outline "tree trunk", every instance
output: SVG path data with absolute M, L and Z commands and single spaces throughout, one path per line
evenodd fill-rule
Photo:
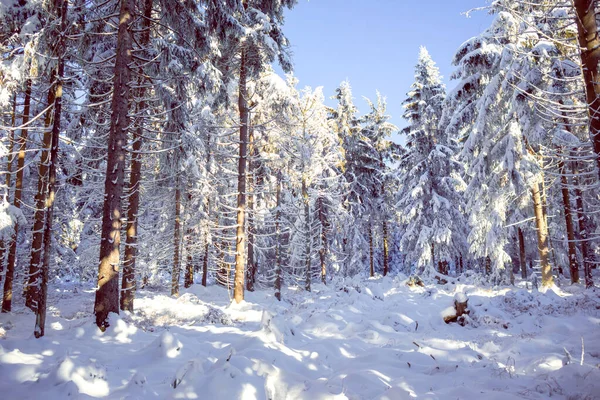
M 12 106 L 11 119 L 10 125 L 13 129 L 10 130 L 9 137 L 9 145 L 7 166 L 6 177 L 6 191 L 5 196 L 7 203 L 9 200 L 9 194 L 11 186 L 12 174 L 12 169 L 14 158 L 14 136 L 16 121 L 16 113 L 17 97 L 16 92 L 13 96 Z M 8 243 L 0 239 L 0 283 L 2 280 L 2 275 L 4 271 L 4 266 L 5 256 L 7 248 Z
M 38 178 L 37 191 L 35 197 L 35 206 L 31 255 L 27 281 L 24 290 L 26 300 L 25 305 L 35 312 L 37 308 L 36 300 L 39 296 L 41 272 L 42 251 L 46 211 L 45 209 L 46 205 L 49 175 L 48 174 L 50 166 L 53 129 L 52 123 L 53 117 L 53 109 L 49 108 L 45 117 L 42 151 L 38 168 Z M 54 106 L 56 94 L 56 72 L 53 71 L 50 78 L 51 84 L 47 97 L 47 103 L 49 107 Z
M 205 240 L 204 257 L 203 261 L 202 280 L 202 286 L 206 287 L 207 285 L 208 266 L 210 253 L 209 252 L 209 232 L 210 226 L 208 226 L 205 235 Z M 210 219 L 210 198 L 207 201 L 207 219 Z
M 58 50 L 58 60 L 55 86 L 53 123 L 51 137 L 50 162 L 48 174 L 48 182 L 46 204 L 46 212 L 45 225 L 43 235 L 43 254 L 39 287 L 32 304 L 36 305 L 35 309 L 36 319 L 34 334 L 36 338 L 44 337 L 47 306 L 47 288 L 50 265 L 50 259 L 52 248 L 53 216 L 55 199 L 56 171 L 58 160 L 59 140 L 61 120 L 64 68 L 64 58 L 66 49 L 64 39 L 67 27 L 67 14 L 68 0 L 63 0 L 56 3 L 57 8 L 56 12 L 61 20 L 61 30 L 62 34 L 59 39 Z
M 369 231 L 369 267 L 370 277 L 374 277 L 374 249 L 373 236 L 373 232 L 372 223 L 370 222 L 368 227 Z
M 389 250 L 388 227 L 387 222 L 384 218 L 383 223 L 383 276 L 386 276 L 389 272 Z
M 247 98 L 247 73 L 246 66 L 247 58 L 245 49 L 242 49 L 240 71 L 238 104 L 240 116 L 239 156 L 238 165 L 238 184 L 236 241 L 235 264 L 234 291 L 234 300 L 239 304 L 244 298 L 244 277 L 246 265 L 245 254 L 245 223 L 246 201 L 246 170 L 247 156 L 248 136 L 249 114 Z
M 302 196 L 304 208 L 304 228 L 306 233 L 305 244 L 305 291 L 311 291 L 312 270 L 311 261 L 311 244 L 312 240 L 311 235 L 310 207 L 310 202 L 307 183 L 306 176 L 303 175 L 302 180 Z
M 142 165 L 141 158 L 143 128 L 141 120 L 138 128 L 134 131 L 132 149 L 130 178 L 128 192 L 128 208 L 126 232 L 126 241 L 125 245 L 120 305 L 120 310 L 132 312 L 134 302 L 136 287 L 135 268 L 138 242 L 138 234 L 137 229 L 140 200 L 141 170 Z M 140 109 L 144 105 L 140 103 Z
M 597 32 L 598 29 L 596 17 L 595 0 L 574 0 L 575 12 L 576 13 L 575 20 L 578 32 L 578 41 L 580 49 L 581 64 L 585 86 L 586 100 L 588 105 L 589 133 L 596 157 L 597 172 L 600 173 L 600 71 L 598 70 L 600 57 L 600 38 Z
M 546 228 L 548 232 L 547 239 L 550 252 L 551 252 L 553 264 L 558 270 L 558 274 L 564 277 L 564 273 L 561 265 L 557 262 L 555 249 L 554 248 L 550 233 L 549 232 L 548 216 L 547 195 L 545 181 L 542 177 L 541 186 L 541 195 L 543 216 L 544 216 Z M 543 163 L 539 165 L 543 168 Z
M 62 4 L 58 3 L 61 7 L 57 11 L 61 19 L 61 35 L 59 44 L 56 89 L 55 87 L 54 111 L 50 157 L 50 161 L 46 205 L 46 221 L 43 236 L 43 255 L 41 273 L 41 280 L 37 297 L 33 300 L 36 305 L 35 311 L 36 317 L 36 321 L 34 335 L 37 339 L 45 335 L 45 329 L 47 294 L 47 288 L 50 265 L 50 259 L 52 247 L 53 215 L 55 199 L 56 171 L 58 160 L 59 141 L 62 107 L 63 82 L 64 70 L 64 57 L 66 49 L 63 35 L 66 34 L 67 24 L 67 20 L 68 0 L 62 0 Z
M 573 183 L 575 188 L 575 199 L 577 215 L 579 238 L 580 241 L 584 267 L 584 276 L 586 288 L 590 288 L 593 287 L 593 282 L 591 272 L 591 257 L 588 239 L 587 224 L 584 207 L 582 191 L 580 187 L 578 163 L 575 159 L 572 164 Z
M 328 224 L 325 211 L 322 197 L 319 197 L 318 201 L 319 211 L 319 218 L 321 226 L 321 233 L 320 237 L 321 241 L 321 245 L 319 250 L 321 273 L 321 279 L 323 284 L 326 284 L 326 280 L 327 266 L 326 264 L 328 247 L 327 240 L 327 234 Z
M 186 270 L 184 278 L 184 287 L 188 288 L 192 286 L 194 282 L 194 263 L 192 237 L 193 233 L 193 229 L 191 228 L 189 210 L 188 213 L 188 222 L 186 230 Z M 187 209 L 191 210 L 192 195 L 190 189 L 188 189 L 187 198 Z
M 142 156 L 141 152 L 143 143 L 144 123 L 143 116 L 139 121 L 137 129 L 133 133 L 133 137 L 130 172 L 130 177 L 128 191 L 128 204 L 126 234 L 126 240 L 124 256 L 121 293 L 120 304 L 120 310 L 133 312 L 134 299 L 137 287 L 136 283 L 135 270 L 137 253 L 138 227 L 138 219 L 140 200 L 141 177 L 142 165 Z M 150 29 L 153 0 L 145 0 L 144 17 L 141 22 L 142 32 L 140 40 L 140 45 L 142 48 L 148 45 L 150 38 Z M 146 107 L 146 103 L 144 99 L 146 91 L 143 85 L 143 78 L 139 78 L 139 95 L 138 112 L 143 113 Z
M 277 300 L 281 301 L 282 274 L 281 267 L 281 231 L 280 227 L 281 211 L 281 171 L 277 175 L 276 202 L 276 216 L 275 220 L 276 242 L 276 252 L 275 257 L 276 261 L 275 270 L 275 296 Z
M 247 237 L 247 261 L 248 269 L 246 283 L 246 287 L 248 291 L 254 291 L 254 287 L 256 270 L 254 240 L 254 220 L 253 216 L 254 206 L 254 163 L 252 160 L 256 155 L 255 153 L 253 129 L 249 126 L 249 136 L 248 140 L 249 144 L 249 149 L 248 153 L 251 158 L 248 162 L 247 180 L 248 190 L 248 200 Z
M 578 263 L 576 246 L 574 232 L 573 220 L 570 201 L 570 195 L 568 185 L 568 180 L 564 162 L 561 158 L 558 165 L 561 176 L 561 187 L 564 209 L 565 219 L 567 231 L 569 260 L 571 283 L 579 283 L 579 263 Z
M 178 174 L 176 179 L 175 196 L 175 214 L 174 229 L 173 244 L 174 248 L 172 273 L 171 296 L 179 296 L 180 264 L 181 220 L 181 200 L 180 179 Z
M 553 278 L 548 256 L 549 251 L 548 246 L 548 232 L 546 219 L 544 215 L 539 183 L 535 183 L 531 189 L 532 193 L 535 216 L 537 236 L 538 240 L 538 250 L 540 258 L 540 264 L 542 275 L 542 287 L 549 287 L 553 285 Z
M 31 80 L 27 79 L 26 84 L 22 123 L 21 135 L 19 141 L 19 150 L 17 164 L 17 170 L 15 186 L 14 201 L 14 207 L 21 208 L 22 191 L 24 170 L 26 149 L 27 145 L 28 129 L 27 125 L 29 121 L 31 97 Z M 3 291 L 2 312 L 10 312 L 12 303 L 13 284 L 16 259 L 17 243 L 19 226 L 15 224 L 14 231 L 9 250 Z
M 435 251 L 435 244 L 433 243 L 431 243 L 431 253 L 432 267 L 432 271 L 435 272 L 436 268 Z
M 125 149 L 129 124 L 129 107 L 131 74 L 129 68 L 132 58 L 132 41 L 130 27 L 132 20 L 133 5 L 131 0 L 120 0 L 119 20 L 111 111 L 111 120 L 108 141 L 108 152 L 105 182 L 100 253 L 99 258 L 98 279 L 94 310 L 98 327 L 103 331 L 109 326 L 108 317 L 110 312 L 119 313 L 119 285 L 120 239 L 125 162 Z
M 519 253 L 519 259 L 522 279 L 527 279 L 527 272 L 526 257 L 524 237 L 523 232 L 521 228 L 518 228 Z

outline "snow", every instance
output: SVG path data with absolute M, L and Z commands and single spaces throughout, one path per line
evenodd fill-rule
M 600 304 L 598 288 L 586 290 L 578 286 L 566 286 L 541 293 L 521 286 L 488 288 L 475 285 L 478 276 L 452 278 L 443 286 L 407 287 L 406 276 L 336 279 L 326 285 L 314 283 L 312 293 L 284 287 L 281 303 L 274 298 L 271 290 L 248 291 L 242 304 L 230 304 L 225 288 L 195 285 L 176 299 L 153 290 L 138 290 L 134 313 L 110 314 L 110 327 L 103 333 L 95 326 L 92 314 L 94 291 L 74 284 L 51 287 L 46 336 L 39 340 L 33 337 L 34 316 L 18 303 L 11 314 L 0 314 L 0 391 L 5 399 L 63 398 L 156 399 L 406 399 L 415 398 L 438 399 L 454 398 L 467 399 L 594 399 L 600 392 Z M 441 316 L 447 307 L 468 297 L 470 313 L 465 326 L 444 323 Z M 585 348 L 584 360 L 581 364 L 582 337 Z

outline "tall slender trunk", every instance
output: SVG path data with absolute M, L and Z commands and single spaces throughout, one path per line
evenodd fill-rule
M 374 277 L 374 252 L 373 233 L 373 229 L 372 224 L 370 221 L 368 226 L 369 232 L 369 261 L 370 273 L 370 277 Z
M 521 228 L 518 228 L 518 232 L 519 252 L 519 259 L 522 279 L 527 279 L 527 270 L 526 259 L 525 244 L 523 232 Z
M 600 173 L 600 71 L 598 70 L 600 57 L 600 38 L 597 25 L 595 4 L 595 0 L 574 0 L 575 12 L 575 20 L 578 32 L 578 41 L 580 49 L 581 66 L 585 85 L 586 99 L 588 105 L 589 131 L 590 137 L 596 157 L 597 172 Z
M 57 68 L 54 107 L 50 160 L 46 207 L 46 222 L 43 235 L 43 245 L 44 251 L 41 272 L 41 280 L 37 296 L 33 301 L 38 304 L 35 309 L 36 319 L 34 335 L 37 338 L 44 336 L 45 332 L 47 293 L 47 288 L 50 264 L 50 258 L 52 247 L 53 215 L 55 199 L 56 173 L 58 158 L 59 139 L 61 122 L 64 66 L 64 60 L 66 48 L 64 40 L 64 36 L 67 28 L 67 20 L 68 0 L 62 0 L 62 2 L 57 4 L 57 13 L 61 19 L 61 32 L 63 33 L 59 39 L 58 52 L 58 63 Z
M 195 270 L 194 262 L 193 247 L 192 240 L 193 230 L 190 223 L 191 219 L 190 210 L 191 210 L 192 196 L 191 190 L 192 189 L 188 188 L 187 197 L 188 221 L 186 231 L 186 267 L 184 281 L 184 287 L 188 288 L 192 286 L 194 282 L 194 268 Z
M 245 243 L 246 245 L 245 230 L 246 196 L 246 170 L 247 156 L 249 113 L 247 97 L 247 66 L 246 68 L 247 57 L 245 49 L 242 49 L 240 71 L 238 104 L 240 116 L 239 154 L 238 167 L 238 178 L 237 217 L 236 240 L 235 265 L 234 290 L 234 300 L 239 304 L 244 298 L 244 276 L 246 267 L 245 252 Z
M 137 129 L 133 131 L 133 138 L 131 159 L 130 166 L 130 176 L 128 188 L 128 203 L 126 233 L 120 303 L 120 310 L 133 312 L 135 293 L 137 288 L 135 272 L 137 252 L 138 230 L 138 220 L 140 200 L 142 161 L 142 156 L 141 152 L 143 143 L 144 123 L 144 118 L 140 117 L 138 124 Z M 145 0 L 144 7 L 144 17 L 141 21 L 141 25 L 142 31 L 140 41 L 140 45 L 142 49 L 147 46 L 150 40 L 150 28 L 152 13 L 153 0 Z M 146 92 L 144 85 L 143 78 L 139 78 L 139 98 L 141 99 L 137 107 L 140 114 L 144 113 L 146 106 L 144 99 Z
M 575 199 L 578 225 L 579 239 L 580 241 L 584 267 L 584 276 L 586 288 L 590 288 L 593 287 L 593 282 L 591 272 L 591 257 L 588 239 L 587 224 L 584 207 L 583 198 L 583 193 L 580 187 L 578 162 L 575 160 L 571 162 L 573 178 L 573 184 L 575 188 Z
M 548 287 L 554 285 L 551 267 L 549 261 L 548 236 L 547 221 L 544 215 L 539 183 L 535 183 L 531 188 L 535 215 L 536 228 L 538 241 L 538 250 L 540 258 L 540 263 L 542 275 L 542 287 Z
M 276 263 L 275 268 L 275 296 L 280 302 L 281 298 L 282 277 L 281 262 L 281 231 L 280 227 L 281 211 L 281 171 L 277 175 L 276 200 L 276 213 L 275 222 L 276 244 L 275 259 Z
M 38 178 L 37 191 L 35 197 L 35 207 L 32 245 L 30 262 L 27 281 L 24 291 L 26 299 L 25 305 L 35 312 L 37 308 L 36 300 L 39 296 L 41 274 L 42 248 L 43 244 L 44 228 L 46 221 L 46 204 L 48 187 L 49 171 L 51 160 L 51 155 L 53 128 L 52 123 L 54 111 L 51 107 L 47 112 L 45 118 L 42 151 L 38 168 Z M 56 71 L 53 71 L 50 78 L 51 85 L 48 91 L 47 100 L 48 106 L 54 106 L 55 102 L 57 86 L 57 81 Z
M 96 323 L 101 330 L 105 330 L 109 325 L 108 316 L 110 312 L 119 313 L 119 285 L 120 239 L 125 164 L 126 158 L 125 149 L 129 124 L 129 109 L 131 74 L 129 68 L 132 58 L 132 40 L 130 28 L 134 6 L 132 0 L 120 0 L 120 6 L 112 100 L 111 107 L 111 118 L 108 142 L 108 149 L 107 166 L 105 180 L 101 241 L 98 272 L 98 278 L 94 309 Z
M 556 253 L 549 230 L 548 215 L 547 194 L 545 180 L 545 178 L 542 178 L 541 183 L 541 191 L 542 209 L 545 222 L 546 228 L 548 232 L 547 239 L 550 252 L 552 256 L 552 261 L 554 266 L 558 268 L 558 272 L 561 276 L 565 276 L 561 265 L 557 262 Z M 541 162 L 540 166 L 543 167 L 543 165 Z
M 202 284 L 205 288 L 207 285 L 207 280 L 209 260 L 210 253 L 209 252 L 209 232 L 210 226 L 207 226 L 207 230 L 205 234 L 204 253 L 203 263 L 202 276 Z M 207 212 L 207 219 L 211 218 L 210 217 L 210 206 L 211 204 L 210 199 L 208 199 L 206 208 Z
M 7 165 L 6 176 L 5 183 L 6 181 L 6 189 L 5 198 L 8 203 L 9 199 L 9 195 L 11 186 L 12 174 L 12 169 L 14 158 L 14 136 L 16 120 L 17 95 L 16 92 L 13 96 L 12 104 L 11 119 L 10 125 L 13 129 L 10 130 L 9 137 L 9 144 Z M 6 253 L 8 243 L 0 239 L 0 281 L 1 283 L 4 270 L 5 255 Z
M 248 268 L 246 280 L 246 287 L 248 291 L 254 291 L 255 276 L 257 267 L 255 259 L 255 248 L 254 244 L 255 238 L 254 234 L 255 224 L 253 215 L 254 209 L 254 168 L 255 168 L 253 159 L 256 155 L 254 143 L 254 136 L 252 127 L 249 127 L 249 136 L 248 140 L 249 144 L 249 151 L 250 159 L 248 162 L 247 181 L 248 187 L 248 193 L 247 197 L 248 201 L 247 236 L 247 262 Z
M 435 272 L 436 268 L 435 251 L 435 244 L 433 243 L 431 243 L 431 249 L 430 247 L 432 265 L 432 271 Z
M 29 121 L 31 98 L 31 87 L 32 83 L 29 78 L 26 83 L 22 123 L 23 127 L 21 131 L 19 142 L 19 150 L 17 162 L 17 171 L 15 185 L 14 199 L 13 203 L 16 208 L 21 208 L 23 179 L 25 162 L 25 156 L 27 143 L 28 129 L 27 125 Z M 15 224 L 14 231 L 9 250 L 3 291 L 2 312 L 11 312 L 13 288 L 14 272 L 16 261 L 17 242 L 18 236 L 19 226 Z
M 175 186 L 175 214 L 174 229 L 173 244 L 174 248 L 173 257 L 172 275 L 171 292 L 171 296 L 179 296 L 180 264 L 181 220 L 181 201 L 180 178 L 177 174 Z
M 567 231 L 569 260 L 571 283 L 579 283 L 579 266 L 576 247 L 572 214 L 570 200 L 570 195 L 568 185 L 568 179 L 564 162 L 561 158 L 558 165 L 561 176 L 561 188 L 564 208 L 565 220 Z
M 306 236 L 305 239 L 305 290 L 311 291 L 312 272 L 311 259 L 311 244 L 312 240 L 311 233 L 310 208 L 310 202 L 307 183 L 306 176 L 303 175 L 302 180 L 302 196 L 304 208 L 304 228 Z
M 327 235 L 328 224 L 324 207 L 323 201 L 323 197 L 321 195 L 318 200 L 319 214 L 319 218 L 321 226 L 321 233 L 320 237 L 321 241 L 321 245 L 319 251 L 321 271 L 321 279 L 323 284 L 326 284 L 326 279 L 327 267 L 326 263 L 328 250 Z
M 383 275 L 386 276 L 389 272 L 389 249 L 388 226 L 386 220 L 384 216 L 383 223 Z

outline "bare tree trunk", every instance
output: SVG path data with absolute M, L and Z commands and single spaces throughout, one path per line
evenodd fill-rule
M 588 106 L 589 128 L 589 133 L 596 157 L 597 170 L 600 175 L 600 71 L 598 70 L 600 57 L 600 38 L 597 32 L 598 30 L 594 0 L 574 0 L 575 12 L 576 13 L 575 20 L 578 32 L 578 40 L 580 48 L 581 65 L 585 84 L 586 99 Z
M 436 269 L 435 251 L 435 244 L 433 243 L 431 243 L 431 254 L 432 266 L 432 270 L 435 271 Z
M 561 176 L 561 187 L 564 209 L 565 219 L 567 231 L 569 260 L 571 283 L 579 283 L 579 266 L 575 241 L 573 221 L 570 200 L 570 195 L 568 185 L 568 180 L 564 162 L 561 158 L 559 162 L 559 168 Z
M 523 232 L 521 228 L 518 228 L 519 253 L 519 259 L 522 279 L 527 279 L 527 271 L 526 258 L 525 245 Z
M 275 296 L 277 300 L 281 301 L 282 274 L 281 267 L 281 231 L 280 227 L 281 211 L 281 171 L 277 175 L 276 202 L 277 209 L 276 210 L 275 226 L 276 236 L 276 252 L 275 257 L 276 261 L 275 270 Z
M 138 238 L 138 234 L 137 230 L 140 199 L 141 173 L 142 164 L 141 159 L 142 140 L 143 130 L 142 121 L 134 132 L 133 137 L 130 179 L 128 191 L 128 197 L 129 201 L 127 215 L 126 238 L 124 257 L 121 292 L 120 305 L 120 310 L 133 312 L 133 308 L 136 288 L 135 267 L 137 254 Z M 144 104 L 140 104 L 141 109 Z
M 131 74 L 129 68 L 132 58 L 132 41 L 130 27 L 132 21 L 133 5 L 132 0 L 120 0 L 120 7 L 113 89 L 111 109 L 112 114 L 108 142 L 108 152 L 105 182 L 101 243 L 99 259 L 98 280 L 94 310 L 96 318 L 96 323 L 101 330 L 105 330 L 109 326 L 108 314 L 112 312 L 119 313 L 119 286 L 120 239 L 125 162 L 126 157 L 124 148 L 127 142 L 127 133 L 130 121 L 128 115 L 129 107 Z
M 64 39 L 67 27 L 67 20 L 68 0 L 62 0 L 62 3 L 57 3 L 57 13 L 61 19 L 61 30 L 62 34 L 59 39 L 58 52 L 57 78 L 55 90 L 54 111 L 50 157 L 49 175 L 47 192 L 46 209 L 46 223 L 44 228 L 43 241 L 44 254 L 42 262 L 40 287 L 37 296 L 34 300 L 36 304 L 35 312 L 36 316 L 34 335 L 37 338 L 44 337 L 47 306 L 47 288 L 50 264 L 50 258 L 52 247 L 53 215 L 55 199 L 56 173 L 58 158 L 59 140 L 61 120 L 64 68 L 64 58 L 66 49 Z
M 572 163 L 573 182 L 575 189 L 575 195 L 579 237 L 583 259 L 584 269 L 584 276 L 586 288 L 590 288 L 594 286 L 591 273 L 591 257 L 588 239 L 587 225 L 583 200 L 583 194 L 580 187 L 578 163 L 575 159 Z
M 246 51 L 242 48 L 240 71 L 238 104 L 240 116 L 240 126 L 238 172 L 237 224 L 236 233 L 235 269 L 234 286 L 234 300 L 239 304 L 244 298 L 244 276 L 246 267 L 245 252 L 245 243 L 246 245 L 245 230 L 246 196 L 246 170 L 247 156 L 248 136 L 249 114 L 247 96 L 247 73 L 246 64 L 247 60 Z
M 547 239 L 549 248 L 552 256 L 553 265 L 558 269 L 558 274 L 564 277 L 564 273 L 561 265 L 557 262 L 555 249 L 554 248 L 550 233 L 549 232 L 548 216 L 547 195 L 545 181 L 544 177 L 541 182 L 541 191 L 542 209 L 547 231 L 548 231 Z M 541 163 L 540 166 L 544 166 Z
M 37 191 L 35 197 L 35 207 L 32 245 L 30 262 L 27 281 L 24 290 L 26 300 L 25 305 L 35 312 L 37 307 L 35 301 L 39 296 L 43 240 L 46 212 L 45 208 L 46 206 L 48 183 L 49 178 L 48 174 L 50 166 L 53 128 L 52 125 L 53 113 L 53 109 L 49 108 L 45 117 L 42 151 L 38 168 L 38 178 Z M 47 103 L 49 107 L 54 106 L 56 94 L 56 71 L 53 71 L 50 78 L 51 84 L 47 97 Z
M 186 272 L 184 278 L 184 287 L 188 288 L 192 286 L 194 282 L 194 267 L 193 246 L 192 242 L 193 228 L 192 230 L 188 217 L 188 222 L 186 230 Z M 187 198 L 187 209 L 191 210 L 192 195 L 190 189 L 188 189 Z M 189 217 L 189 210 L 188 215 Z
M 546 219 L 544 215 L 539 183 L 535 183 L 531 188 L 532 193 L 535 216 L 537 236 L 538 240 L 538 250 L 540 258 L 540 263 L 542 275 L 542 287 L 549 287 L 553 285 L 553 278 L 548 256 L 549 251 L 548 246 L 548 232 Z
M 369 257 L 370 277 L 374 277 L 374 252 L 373 233 L 373 229 L 372 224 L 373 223 L 369 222 L 369 228 L 368 226 L 369 232 Z
M 309 197 L 307 181 L 305 175 L 302 178 L 302 195 L 304 207 L 304 222 L 306 234 L 305 253 L 305 290 L 311 291 L 312 270 L 311 261 L 311 244 L 312 240 L 311 233 L 310 208 L 310 201 Z
M 203 258 L 202 282 L 202 284 L 205 288 L 207 285 L 207 277 L 208 273 L 209 255 L 210 257 L 209 248 L 209 231 L 210 227 L 208 225 L 205 235 L 204 260 Z M 207 201 L 207 218 L 210 219 L 210 198 Z
M 249 194 L 247 196 L 248 201 L 247 236 L 247 261 L 248 269 L 246 283 L 246 287 L 248 291 L 254 291 L 255 276 L 257 267 L 255 262 L 254 233 L 255 228 L 253 215 L 254 209 L 254 164 L 252 158 L 256 157 L 254 142 L 254 136 L 252 127 L 249 127 L 249 149 L 248 154 L 250 154 L 251 159 L 248 162 L 247 181 Z
M 128 203 L 126 233 L 120 304 L 120 310 L 133 312 L 135 294 L 137 287 L 135 273 L 138 239 L 138 219 L 140 200 L 141 175 L 142 167 L 142 156 L 141 152 L 143 143 L 144 121 L 142 116 L 139 121 L 137 129 L 133 133 L 133 138 L 131 159 L 130 176 L 128 191 Z M 144 17 L 141 22 L 142 31 L 140 41 L 140 46 L 143 47 L 147 46 L 150 40 L 150 28 L 152 13 L 153 0 L 145 0 Z M 139 93 L 140 101 L 138 105 L 138 112 L 143 113 L 146 107 L 146 103 L 144 99 L 146 91 L 143 85 L 143 80 L 141 77 L 139 82 L 140 86 Z
M 320 237 L 321 241 L 321 245 L 319 250 L 321 273 L 321 279 L 323 284 L 326 284 L 326 280 L 327 266 L 326 264 L 328 248 L 327 239 L 327 234 L 328 224 L 324 208 L 323 202 L 323 198 L 319 197 L 318 201 L 319 213 L 319 218 L 321 226 L 321 233 Z
M 16 121 L 17 94 L 15 93 L 13 96 L 11 118 L 10 126 L 14 129 L 10 129 L 9 138 L 9 145 L 7 166 L 6 177 L 6 192 L 5 194 L 7 203 L 9 200 L 9 194 L 11 186 L 12 172 L 12 168 L 14 160 L 14 142 L 15 144 L 14 136 Z M 1 281 L 4 270 L 5 256 L 7 248 L 7 244 L 4 240 L 0 240 L 0 283 Z
M 173 246 L 174 246 L 172 274 L 171 295 L 174 296 L 179 296 L 180 264 L 181 220 L 181 200 L 180 179 L 178 174 L 177 176 L 175 186 L 175 214 L 174 229 Z
M 31 97 L 31 80 L 27 79 L 26 84 L 22 123 L 21 135 L 19 141 L 19 150 L 17 164 L 17 170 L 15 186 L 14 201 L 14 207 L 21 208 L 23 179 L 28 131 L 27 125 L 29 121 Z M 13 288 L 14 272 L 16 261 L 16 254 L 19 225 L 15 225 L 14 231 L 9 250 L 3 292 L 2 312 L 11 312 Z
M 388 240 L 389 242 L 388 233 L 388 227 L 387 222 L 384 217 L 383 224 L 383 275 L 386 276 L 389 272 L 389 245 Z

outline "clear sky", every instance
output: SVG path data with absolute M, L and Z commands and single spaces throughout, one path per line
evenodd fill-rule
M 284 31 L 291 43 L 294 63 L 294 73 L 300 81 L 299 86 L 324 87 L 325 96 L 330 98 L 341 81 L 348 79 L 353 89 L 353 96 L 361 114 L 367 112 L 368 108 L 361 96 L 375 99 L 377 89 L 387 98 L 388 112 L 392 117 L 392 122 L 400 127 L 405 125 L 402 115 L 402 102 L 413 81 L 414 71 L 420 45 L 426 46 L 440 70 L 449 89 L 455 85 L 447 79 L 453 70 L 451 63 L 452 56 L 460 44 L 483 31 L 490 23 L 492 18 L 485 10 L 473 13 L 470 18 L 460 14 L 471 9 L 488 5 L 488 0 L 299 0 L 297 5 L 286 13 Z M 327 104 L 334 105 L 334 101 L 327 99 Z

